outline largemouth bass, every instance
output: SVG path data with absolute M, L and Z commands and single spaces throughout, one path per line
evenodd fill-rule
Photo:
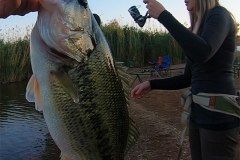
M 114 62 L 107 42 L 99 26 L 93 16 L 86 0 L 40 0 L 42 6 L 38 13 L 37 21 L 32 31 L 30 41 L 30 52 L 33 74 L 28 84 L 26 95 L 27 100 L 31 102 L 35 102 L 36 109 L 43 112 L 44 118 L 50 133 L 54 141 L 61 151 L 61 160 L 123 160 L 125 156 L 131 147 L 136 141 L 139 133 L 136 125 L 129 116 L 128 107 L 129 103 L 128 94 L 128 85 L 129 75 L 124 72 L 125 68 L 120 66 Z

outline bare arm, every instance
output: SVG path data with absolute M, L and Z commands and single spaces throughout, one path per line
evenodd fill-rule
M 30 12 L 32 12 L 37 11 L 39 7 L 39 3 L 38 0 L 0 0 L 0 18 L 6 18 L 11 15 L 20 15 L 22 16 Z

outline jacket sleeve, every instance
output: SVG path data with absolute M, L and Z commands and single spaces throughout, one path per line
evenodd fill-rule
M 183 74 L 172 77 L 161 79 L 159 79 L 149 80 L 151 87 L 152 90 L 156 89 L 167 90 L 176 90 L 185 88 L 190 87 L 191 83 L 191 73 L 189 65 L 189 63 L 187 62 L 185 67 L 184 72 Z
M 204 23 L 202 31 L 200 35 L 200 36 L 195 34 L 190 31 L 180 23 L 167 11 L 166 10 L 159 15 L 158 20 L 160 22 L 164 25 L 178 43 L 182 48 L 186 55 L 192 60 L 198 63 L 203 63 L 210 59 L 217 51 L 226 37 L 230 29 L 229 28 L 231 19 L 228 12 L 223 8 L 221 7 L 215 7 L 215 8 L 211 10 L 206 19 Z

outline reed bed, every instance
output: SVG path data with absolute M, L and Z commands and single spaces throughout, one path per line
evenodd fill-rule
M 20 40 L 13 42 L 5 42 L 2 40 L 0 40 L 0 74 L 1 72 L 0 78 L 0 82 L 6 83 L 9 82 L 14 82 L 21 81 L 28 78 L 31 74 L 31 70 L 29 52 L 29 41 L 27 40 Z
M 29 55 L 30 50 L 29 43 L 30 32 L 31 32 L 33 26 L 28 26 L 25 28 L 21 28 L 17 26 L 13 27 L 15 28 L 10 28 L 3 30 L 0 27 L 0 78 L 0 82 L 6 83 L 9 82 L 16 82 L 24 80 L 29 78 L 32 72 L 31 70 L 30 57 L 30 53 Z
M 126 65 L 133 67 L 140 67 L 148 64 L 149 61 L 156 61 L 159 56 L 170 55 L 172 65 L 173 64 L 182 63 L 184 60 L 184 55 L 182 50 L 170 34 L 162 31 L 148 31 L 139 29 L 135 27 L 127 26 L 122 27 L 118 24 L 116 20 L 106 25 L 101 26 L 102 29 L 109 43 L 113 56 L 115 60 L 119 60 L 125 62 Z
M 156 61 L 159 56 L 170 55 L 171 60 L 171 64 L 182 63 L 184 59 L 184 55 L 181 49 L 171 36 L 171 35 L 165 32 L 141 30 L 139 27 L 125 26 L 120 26 L 117 20 L 113 20 L 111 23 L 100 26 L 108 42 L 114 58 L 116 61 L 120 61 L 125 62 L 126 65 L 130 67 L 141 67 L 145 65 L 149 65 L 147 61 Z M 24 31 L 25 35 L 22 35 L 22 31 L 17 27 L 9 30 L 1 37 L 5 37 L 3 41 L 0 36 L 0 82 L 6 83 L 7 82 L 15 82 L 24 80 L 29 78 L 32 72 L 31 70 L 29 52 L 30 51 L 29 44 L 29 38 L 31 27 L 28 26 Z M 19 38 L 19 34 L 21 34 L 21 38 Z

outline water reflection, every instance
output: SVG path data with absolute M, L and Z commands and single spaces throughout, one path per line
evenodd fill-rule
M 0 84 L 0 160 L 47 160 L 51 159 L 52 160 L 59 159 L 59 151 L 55 145 L 49 133 L 42 115 L 41 113 L 35 110 L 34 103 L 30 103 L 26 101 L 25 96 L 26 83 L 13 83 L 9 84 Z

